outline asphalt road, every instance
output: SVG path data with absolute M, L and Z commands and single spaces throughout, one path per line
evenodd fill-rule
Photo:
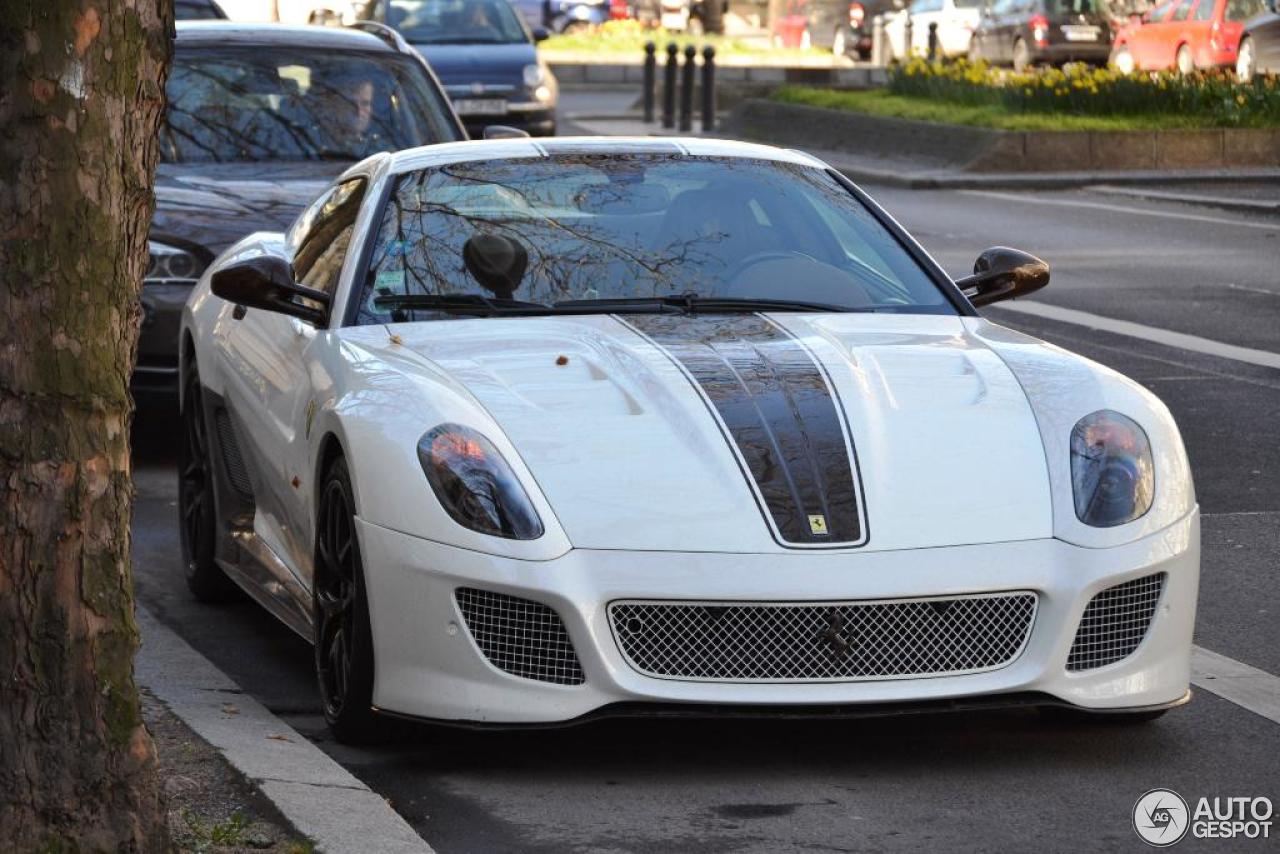
M 307 645 L 250 604 L 213 608 L 192 603 L 182 583 L 178 553 L 171 417 L 153 407 L 139 412 L 136 425 L 135 571 L 139 600 L 254 695 L 381 793 L 441 852 L 1004 850 L 1146 850 L 1130 826 L 1131 805 L 1148 788 L 1169 787 L 1188 797 L 1265 795 L 1280 804 L 1280 725 L 1202 690 L 1187 706 L 1144 728 L 1048 723 L 1030 711 L 839 722 L 608 722 L 558 732 L 474 733 L 418 728 L 397 745 L 355 750 L 328 741 L 319 713 Z M 1280 354 L 1280 220 L 1087 192 L 1033 193 L 927 192 L 868 188 L 955 275 L 966 273 L 981 248 L 1002 243 L 1037 253 L 1053 264 L 1053 283 L 1037 299 L 1047 303 Z M 1203 512 L 1203 574 L 1196 643 L 1275 675 L 1280 669 L 1280 371 L 1089 328 L 991 309 L 989 316 L 1102 362 L 1143 382 L 1170 405 L 1185 435 Z M 1198 841 L 1186 838 L 1179 850 L 1275 851 L 1277 841 Z

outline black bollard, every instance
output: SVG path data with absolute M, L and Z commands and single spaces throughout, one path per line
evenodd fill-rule
M 650 123 L 654 122 L 655 104 L 656 72 L 656 44 L 650 40 L 644 47 L 645 55 L 643 69 L 643 89 L 644 123 Z
M 707 132 L 714 131 L 716 106 L 715 87 L 715 48 L 708 45 L 703 50 L 702 81 L 701 79 L 702 91 L 701 105 L 702 109 L 702 131 Z
M 678 46 L 672 41 L 666 46 L 667 59 L 664 74 L 664 81 L 662 127 L 670 129 L 675 127 L 676 83 L 678 59 Z
M 692 107 L 694 88 L 694 81 L 697 52 L 695 46 L 689 45 L 685 48 L 685 61 L 682 78 L 679 131 L 688 132 L 692 130 Z
M 938 26 L 937 22 L 931 22 L 928 26 L 927 57 L 929 62 L 933 63 L 937 60 L 939 47 L 938 42 L 938 33 L 937 35 Z

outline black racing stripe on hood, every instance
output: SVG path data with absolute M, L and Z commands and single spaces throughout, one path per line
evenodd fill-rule
M 854 545 L 863 540 L 856 475 L 851 463 L 852 443 L 824 371 L 812 355 L 798 340 L 763 316 L 751 315 L 630 315 L 624 321 L 663 349 L 687 374 L 717 414 L 752 478 L 776 536 L 783 545 Z

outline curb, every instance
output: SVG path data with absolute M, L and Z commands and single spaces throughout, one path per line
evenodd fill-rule
M 1136 198 L 1192 204 L 1249 213 L 1263 213 L 1280 214 L 1280 200 L 1267 200 L 1243 199 L 1196 193 L 1181 193 L 1142 188 L 1131 188 L 1107 185 L 1092 187 L 1093 192 Z
M 138 604 L 136 619 L 143 640 L 135 661 L 136 682 L 146 688 L 265 795 L 298 832 L 310 838 L 324 852 L 369 851 L 392 854 L 434 854 L 433 850 L 383 799 L 308 740 L 243 691 L 229 677 Z
M 830 152 L 812 151 L 811 153 L 854 181 L 910 189 L 1070 189 L 1104 184 L 1131 186 L 1170 186 L 1208 181 L 1238 183 L 1278 180 L 1280 169 L 1261 169 L 1224 171 L 1216 170 L 1070 172 L 1058 173 L 970 173 L 951 171 L 904 173 L 900 163 L 897 169 L 864 164 L 843 163 L 829 156 Z M 1186 201 L 1199 204 L 1209 203 L 1205 197 L 1191 196 L 1169 193 L 1159 197 L 1170 201 Z M 1277 210 L 1277 206 L 1262 204 L 1249 206 L 1219 205 L 1256 213 Z M 1154 194 L 1129 193 L 1155 198 Z

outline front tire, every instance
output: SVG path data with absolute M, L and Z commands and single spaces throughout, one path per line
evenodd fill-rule
M 1256 73 L 1256 51 L 1253 39 L 1246 36 L 1241 42 L 1237 52 L 1236 75 L 1239 83 L 1251 83 Z
M 184 385 L 181 414 L 182 438 L 179 449 L 179 493 L 178 497 L 181 551 L 187 585 L 197 601 L 207 603 L 225 603 L 239 598 L 241 592 L 216 563 L 215 556 L 220 528 L 214 494 L 212 458 L 205 418 L 203 390 L 193 358 L 188 360 L 184 375 Z
M 315 666 L 326 722 L 339 743 L 360 744 L 378 740 L 380 725 L 371 705 L 375 666 L 366 587 L 355 524 L 354 493 L 345 459 L 338 458 L 329 466 L 321 485 L 316 530 L 315 569 L 312 586 L 315 639 Z

